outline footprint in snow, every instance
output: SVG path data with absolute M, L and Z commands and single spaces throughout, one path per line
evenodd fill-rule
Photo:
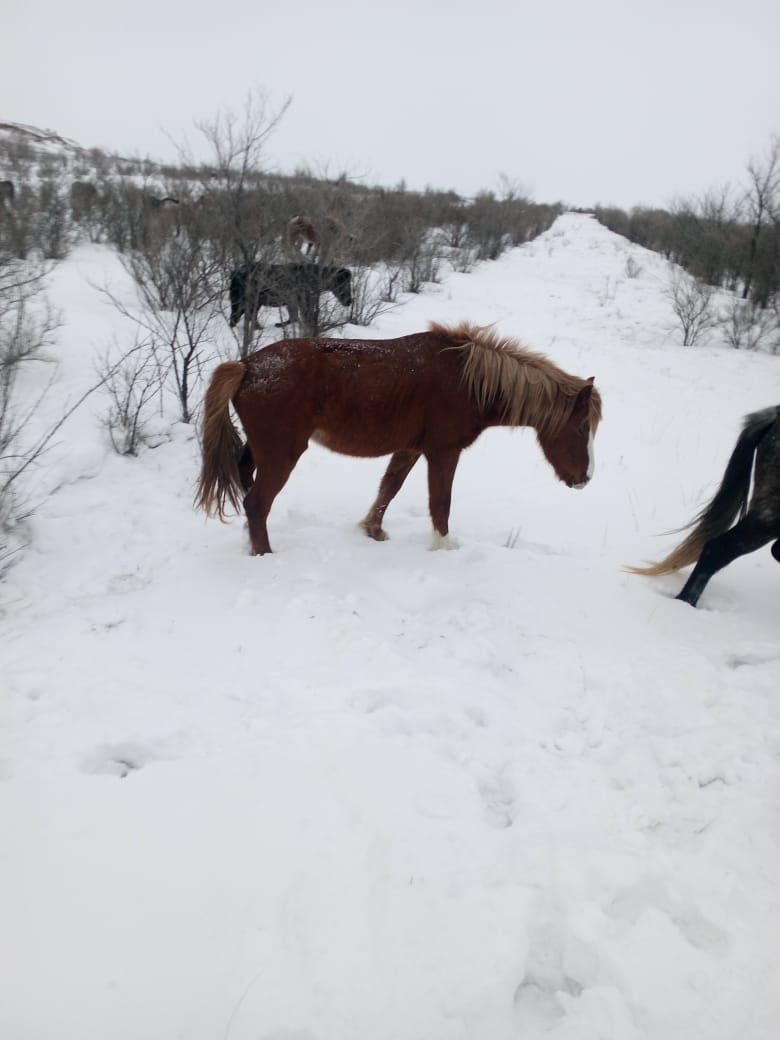
M 765 644 L 757 644 L 753 646 L 747 646 L 743 649 L 737 650 L 725 656 L 725 662 L 728 667 L 734 670 L 744 667 L 753 667 L 772 663 L 780 660 L 780 656 L 776 647 Z
M 82 771 L 87 773 L 116 776 L 120 778 L 124 778 L 153 761 L 158 760 L 162 757 L 159 752 L 154 749 L 149 745 L 135 742 L 124 742 L 116 744 L 100 746 L 94 753 L 86 757 L 82 763 Z

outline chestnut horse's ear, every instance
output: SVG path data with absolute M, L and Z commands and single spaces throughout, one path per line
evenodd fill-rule
M 575 411 L 580 412 L 584 411 L 588 409 L 593 389 L 594 377 L 590 377 L 586 380 L 585 384 L 578 393 L 575 404 Z

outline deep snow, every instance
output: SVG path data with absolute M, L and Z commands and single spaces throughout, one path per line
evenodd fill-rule
M 2 649 L 0 720 L 0 1036 L 6 1040 L 367 1040 L 595 1040 L 767 1040 L 778 1031 L 777 937 L 780 932 L 780 644 L 780 574 L 767 549 L 737 562 L 712 581 L 697 612 L 673 599 L 683 576 L 652 581 L 624 574 L 620 566 L 663 555 L 676 538 L 655 536 L 687 522 L 717 485 L 744 413 L 777 402 L 780 359 L 712 345 L 682 349 L 666 299 L 667 263 L 573 213 L 533 243 L 405 301 L 367 333 L 382 338 L 422 329 L 429 320 L 492 322 L 580 376 L 594 375 L 605 401 L 593 483 L 578 494 L 557 483 L 529 431 L 489 431 L 464 455 L 455 480 L 451 525 L 458 551 L 430 553 L 424 465 L 418 466 L 387 513 L 388 543 L 371 543 L 355 526 L 372 500 L 385 462 L 344 459 L 312 445 L 270 514 L 271 557 L 249 558 L 242 521 L 207 521 L 190 507 L 199 456 L 193 430 L 178 424 L 160 445 L 131 460 L 113 455 L 96 418 L 107 403 L 97 394 L 72 418 L 34 476 L 38 501 L 31 546 L 0 587 Z M 56 268 L 50 292 L 64 313 L 58 381 L 45 406 L 53 414 L 93 381 L 95 359 L 119 324 L 93 285 L 122 274 L 110 251 L 90 245 Z M 642 267 L 635 279 L 626 274 L 629 255 Z

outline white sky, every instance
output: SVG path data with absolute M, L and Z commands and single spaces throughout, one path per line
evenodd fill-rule
M 192 125 L 226 107 L 240 109 L 249 89 L 260 88 L 279 101 L 292 94 L 292 105 L 268 146 L 268 162 L 284 171 L 305 163 L 362 176 L 370 183 L 452 188 L 464 194 L 497 185 L 500 172 L 520 183 L 538 202 L 665 204 L 675 197 L 739 179 L 749 156 L 763 152 L 773 131 L 780 131 L 780 2 L 776 0 L 653 0 L 639 5 L 629 0 L 469 0 L 384 0 L 276 0 L 219 4 L 197 0 L 141 0 L 119 7 L 94 0 L 11 0 L 3 15 L 0 72 L 0 118 L 54 129 L 83 145 L 166 159 L 175 154 L 167 135 L 196 144 Z

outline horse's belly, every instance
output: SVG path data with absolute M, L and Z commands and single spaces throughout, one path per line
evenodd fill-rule
M 406 438 L 388 435 L 388 431 L 362 431 L 358 436 L 354 432 L 322 428 L 313 430 L 310 440 L 336 453 L 360 457 L 377 457 L 391 454 L 400 450 L 409 450 L 414 446 L 406 443 Z

